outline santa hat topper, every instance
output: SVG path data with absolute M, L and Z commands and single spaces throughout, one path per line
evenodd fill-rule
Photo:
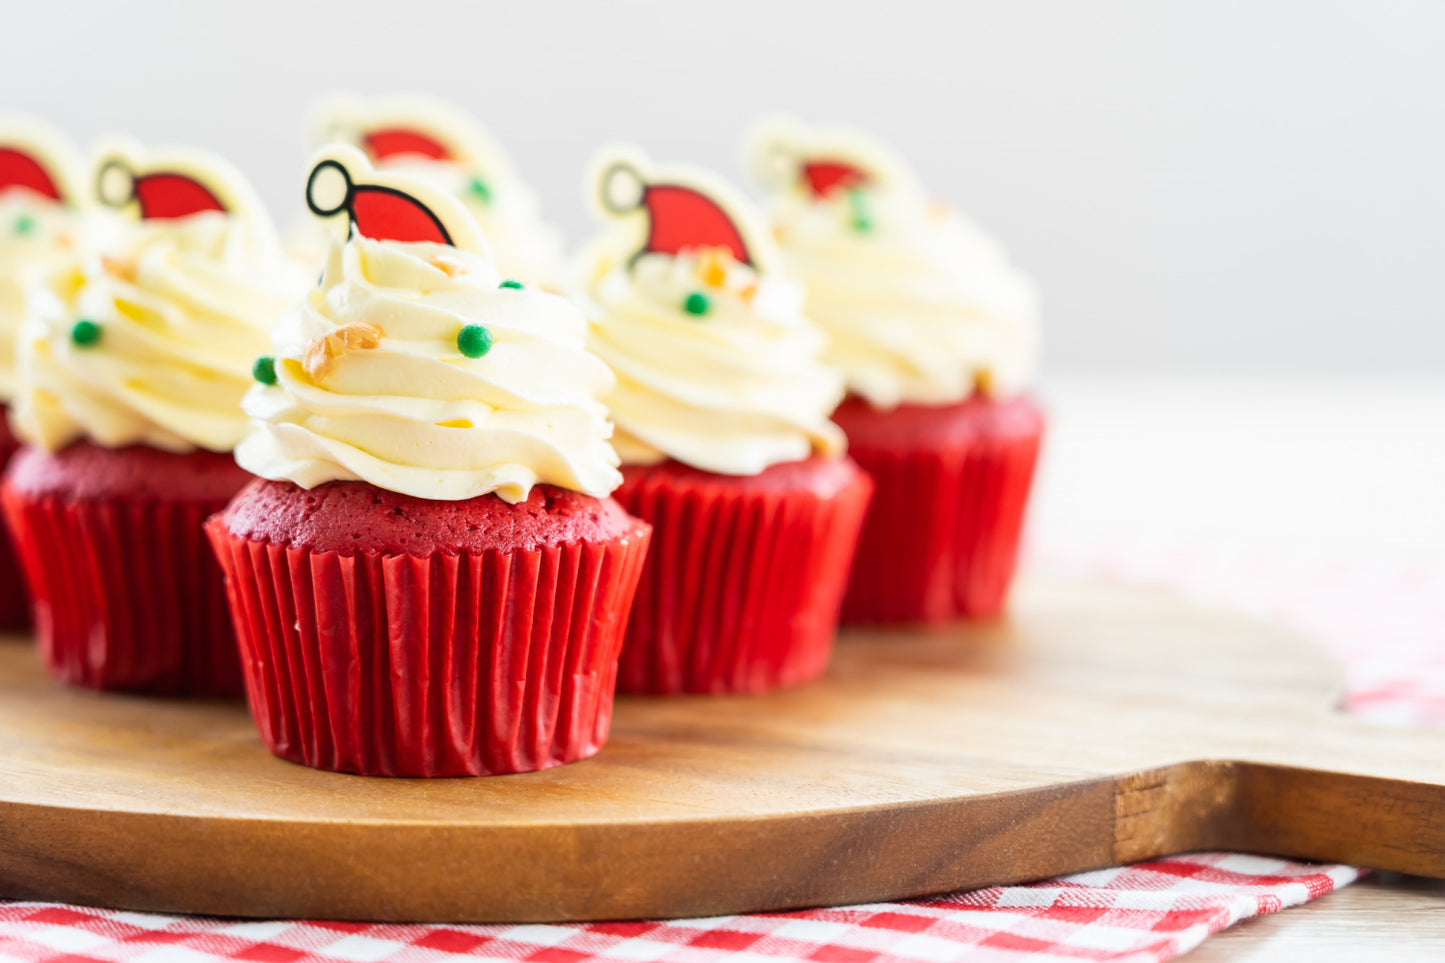
M 258 243 L 275 248 L 276 234 L 262 203 L 240 171 L 220 156 L 183 147 L 147 149 L 132 141 L 113 139 L 96 151 L 95 188 L 100 202 L 142 221 L 174 220 L 207 213 L 221 213 L 244 225 Z
M 503 151 L 474 117 L 449 103 L 421 95 L 398 95 L 368 99 L 350 94 L 334 94 L 320 101 L 312 111 L 311 124 L 315 144 L 341 142 L 361 148 L 372 162 L 380 166 L 417 159 L 453 163 L 490 180 L 511 178 L 512 167 Z
M 457 197 L 426 179 L 397 172 L 378 171 L 358 148 L 345 144 L 333 144 L 314 155 L 306 187 L 306 202 L 311 212 L 319 218 L 334 222 L 338 236 L 348 237 L 353 234 L 380 241 L 443 243 L 489 257 L 487 245 L 473 217 Z
M 865 132 L 851 128 L 810 127 L 791 117 L 775 115 L 758 121 L 748 133 L 745 144 L 745 158 L 748 168 L 759 181 L 780 188 L 798 190 L 815 199 L 827 199 L 854 189 L 918 190 L 915 178 L 908 166 L 892 149 Z
M 61 205 L 78 206 L 84 195 L 80 187 L 82 179 L 79 175 L 81 164 L 78 153 L 71 143 L 56 130 L 32 118 L 15 115 L 0 115 L 0 197 L 20 190 Z
M 645 254 L 675 255 L 707 249 L 724 249 L 737 261 L 765 274 L 779 270 L 779 255 L 759 213 L 745 195 L 708 171 L 683 165 L 657 166 L 636 148 L 616 146 L 600 152 L 592 162 L 586 180 L 589 202 L 601 218 L 617 220 L 635 220 L 643 229 L 632 263 Z

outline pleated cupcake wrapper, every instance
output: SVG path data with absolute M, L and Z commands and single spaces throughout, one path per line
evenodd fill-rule
M 629 479 L 613 496 L 631 513 L 654 524 L 653 544 L 643 572 L 619 667 L 618 692 L 656 694 L 754 692 L 806 682 L 825 671 L 833 649 L 842 595 L 871 489 L 867 478 L 857 472 L 852 482 L 830 498 L 808 492 L 761 492 L 709 481 L 702 483 L 661 475 Z
M 205 519 L 224 504 L 110 500 L 71 500 L 26 494 L 7 485 L 0 497 L 30 590 L 40 653 L 50 673 L 66 683 L 98 689 L 137 691 L 166 695 L 239 696 L 244 688 L 221 575 L 204 534 Z
M 31 624 L 30 611 L 30 599 L 19 558 L 8 526 L 0 519 L 0 630 L 19 630 L 27 628 Z M 5 418 L 8 410 L 7 406 L 0 406 L 0 468 L 6 466 L 20 446 L 9 430 Z
M 31 624 L 29 592 L 13 536 L 8 526 L 0 520 L 0 630 L 22 631 Z
M 227 578 L 250 704 L 264 743 L 278 756 L 315 768 L 382 776 L 463 776 L 538 770 L 592 756 L 605 742 L 611 720 L 617 658 L 648 541 L 645 527 L 607 542 L 579 542 L 536 550 L 419 557 L 321 552 L 235 537 L 218 516 L 207 528 Z
M 1017 566 L 1020 538 L 1042 435 L 1042 418 L 1038 416 L 996 429 L 981 417 L 975 433 L 962 433 L 928 451 L 891 451 L 850 444 L 850 455 L 873 477 L 876 489 L 843 606 L 843 621 L 859 623 L 938 623 L 959 618 L 993 618 L 1003 611 Z

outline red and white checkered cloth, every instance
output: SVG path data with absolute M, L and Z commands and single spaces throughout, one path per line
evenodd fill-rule
M 1024 886 L 999 887 L 929 899 L 798 912 L 681 921 L 556 925 L 429 926 L 312 922 L 253 922 L 153 915 L 34 903 L 0 903 L 0 963 L 207 963 L 221 959 L 262 963 L 437 963 L 458 957 L 573 963 L 592 960 L 679 963 L 769 963 L 783 959 L 837 963 L 985 961 L 1164 961 L 1184 952 L 1233 922 L 1302 903 L 1355 881 L 1363 871 L 1344 866 L 1307 864 L 1240 854 L 1205 853 L 1093 872 Z M 1045 559 L 1052 568 L 1167 585 L 1189 596 L 1287 622 L 1323 641 L 1347 663 L 1352 709 L 1378 719 L 1406 722 L 1445 721 L 1445 565 L 1322 564 L 1317 561 L 1225 553 L 1188 555 L 1116 546 L 1106 556 L 1053 548 Z

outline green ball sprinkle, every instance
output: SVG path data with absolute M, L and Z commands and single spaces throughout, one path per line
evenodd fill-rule
M 277 381 L 274 356 L 259 356 L 253 364 L 252 372 L 253 378 L 258 382 L 265 385 L 274 385 Z
M 460 352 L 468 358 L 481 358 L 489 352 L 493 344 L 493 338 L 489 329 L 482 325 L 472 324 L 463 327 L 457 337 L 457 345 Z
M 710 311 L 710 302 L 707 296 L 700 292 L 693 292 L 687 296 L 683 304 L 684 310 L 688 313 L 697 316 L 704 316 Z
M 525 285 L 521 282 L 513 279 L 506 279 L 500 283 L 499 287 L 505 289 L 523 289 Z
M 14 233 L 21 236 L 27 236 L 34 232 L 39 226 L 39 221 L 28 213 L 22 213 L 16 219 L 14 223 Z
M 98 323 L 87 319 L 80 319 L 73 326 L 70 335 L 72 342 L 79 346 L 88 346 L 96 344 L 101 338 L 102 328 Z
M 873 223 L 869 214 L 866 195 L 861 189 L 852 189 L 848 195 L 852 219 L 852 228 L 861 233 L 866 233 L 872 229 Z
M 492 198 L 491 190 L 487 183 L 479 177 L 473 177 L 468 184 L 467 191 L 483 203 L 490 203 Z

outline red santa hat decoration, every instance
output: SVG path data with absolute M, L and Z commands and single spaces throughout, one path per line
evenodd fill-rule
M 593 206 L 601 217 L 617 220 L 635 219 L 641 228 L 638 246 L 629 263 L 649 254 L 676 256 L 696 252 L 723 250 L 735 261 L 761 272 L 775 271 L 779 257 L 760 217 L 746 197 L 708 171 L 682 166 L 656 166 L 636 148 L 614 147 L 602 152 L 594 161 L 587 181 Z
M 361 149 L 374 164 L 383 168 L 419 160 L 454 164 L 474 178 L 472 192 L 485 200 L 490 197 L 491 184 L 514 176 L 510 163 L 495 141 L 470 114 L 438 99 L 423 96 L 401 95 L 368 99 L 340 93 L 323 100 L 313 112 L 313 126 L 317 143 L 346 143 Z
M 473 218 L 453 195 L 424 179 L 395 172 L 378 171 L 358 148 L 338 143 L 323 149 L 314 157 L 306 188 L 306 202 L 311 212 L 319 218 L 341 223 L 343 236 L 359 235 L 376 241 L 427 242 L 453 246 L 486 255 L 487 246 Z
M 76 173 L 79 167 L 77 152 L 64 137 L 54 130 L 30 118 L 6 115 L 0 117 L 0 196 L 24 191 L 36 199 L 74 207 L 81 200 Z
M 915 190 L 916 184 L 913 175 L 903 160 L 884 144 L 862 131 L 846 128 L 810 127 L 792 118 L 780 115 L 765 118 L 754 125 L 747 137 L 745 151 L 748 167 L 760 181 L 781 188 L 797 190 L 816 200 L 830 200 L 856 190 L 888 189 Z
M 237 168 L 215 154 L 183 148 L 146 149 L 131 141 L 113 141 L 99 150 L 95 176 L 96 194 L 101 203 L 141 221 L 173 220 L 217 212 L 247 223 L 266 240 L 274 240 L 274 234 L 259 198 Z

